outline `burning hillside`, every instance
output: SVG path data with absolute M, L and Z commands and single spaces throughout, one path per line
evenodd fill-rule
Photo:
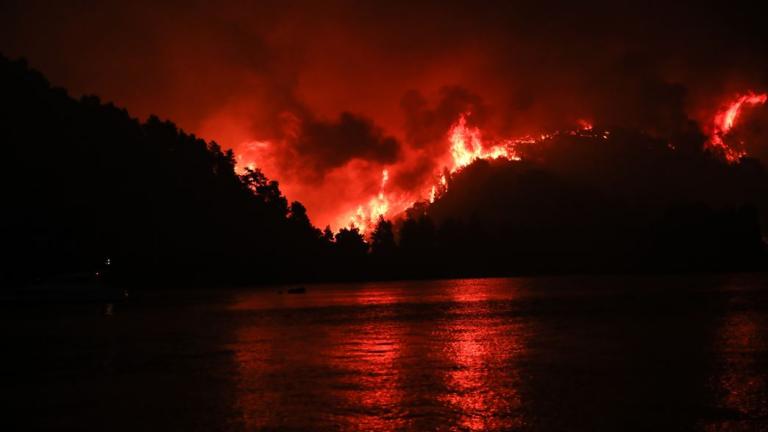
M 763 13 L 744 5 L 720 8 L 676 3 L 653 8 L 644 3 L 583 2 L 552 5 L 514 2 L 291 2 L 290 8 L 283 3 L 227 1 L 215 4 L 165 5 L 139 0 L 131 3 L 107 2 L 87 6 L 55 5 L 36 6 L 34 2 L 18 2 L 0 13 L 0 49 L 11 57 L 27 57 L 34 67 L 44 70 L 54 84 L 66 87 L 76 94 L 97 94 L 143 119 L 152 114 L 173 120 L 183 129 L 235 151 L 239 167 L 255 166 L 277 181 L 288 198 L 304 203 L 315 226 L 366 226 L 379 215 L 394 216 L 415 202 L 436 200 L 452 172 L 479 158 L 526 159 L 526 150 L 551 136 L 587 132 L 591 123 L 595 134 L 623 129 L 647 132 L 683 154 L 704 147 L 733 163 L 748 153 L 766 160 L 765 93 L 767 86 Z
M 563 137 L 575 137 L 607 141 L 611 131 L 595 129 L 590 121 L 579 119 L 573 129 L 552 131 L 512 138 L 495 138 L 483 132 L 479 126 L 471 123 L 472 112 L 461 112 L 449 127 L 442 138 L 437 140 L 440 145 L 434 145 L 425 156 L 424 152 L 412 151 L 388 164 L 383 163 L 379 183 L 368 199 L 357 202 L 339 202 L 337 206 L 339 212 L 332 217 L 330 224 L 334 227 L 354 226 L 366 233 L 380 217 L 389 218 L 397 217 L 416 203 L 425 201 L 432 204 L 447 191 L 450 177 L 476 161 L 491 160 L 519 161 L 540 155 L 544 147 L 549 152 L 555 151 Z M 733 136 L 732 132 L 742 112 L 759 107 L 765 103 L 768 95 L 750 91 L 727 98 L 700 133 L 706 133 L 707 137 L 698 150 L 706 151 L 728 163 L 737 163 L 747 155 L 743 141 Z M 251 167 L 271 162 L 291 168 L 282 158 L 288 157 L 283 153 L 269 153 L 272 142 L 254 142 L 244 146 L 245 150 L 238 157 L 238 165 Z M 353 169 L 346 171 L 338 170 L 351 183 L 363 182 L 370 174 L 365 170 Z M 406 185 L 390 182 L 390 171 L 396 175 L 411 175 L 420 180 Z M 676 151 L 676 145 L 670 138 L 661 136 L 662 151 Z M 421 172 L 413 172 L 417 160 L 424 157 L 432 158 L 423 167 Z M 580 155 L 610 164 L 614 161 L 589 155 Z M 620 152 L 612 155 L 620 160 L 625 156 Z M 294 138 L 302 134 L 298 131 L 294 131 Z M 357 139 L 366 139 L 363 133 Z M 368 165 L 363 157 L 362 165 Z

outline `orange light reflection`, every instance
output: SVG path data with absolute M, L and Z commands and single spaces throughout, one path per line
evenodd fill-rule
M 457 287 L 451 290 L 451 297 L 458 304 L 456 312 L 459 318 L 450 322 L 444 331 L 450 336 L 445 348 L 446 360 L 452 363 L 446 378 L 449 391 L 444 398 L 458 416 L 457 422 L 460 430 L 504 430 L 518 428 L 524 424 L 524 418 L 521 412 L 522 400 L 519 390 L 521 378 L 517 362 L 526 352 L 524 340 L 526 330 L 522 322 L 495 314 L 487 291 L 470 285 Z
M 768 350 L 768 341 L 765 336 L 766 322 L 764 317 L 753 311 L 742 310 L 732 312 L 725 317 L 718 339 L 721 362 L 721 371 L 715 382 L 716 391 L 720 396 L 718 403 L 724 412 L 729 413 L 726 419 L 706 426 L 706 430 L 712 431 L 731 430 L 750 430 L 754 425 L 754 419 L 768 418 L 768 406 L 762 396 L 768 392 L 765 374 L 758 361 L 755 354 Z

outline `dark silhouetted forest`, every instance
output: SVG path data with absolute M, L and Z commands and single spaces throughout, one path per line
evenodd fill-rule
M 310 224 L 304 207 L 298 202 L 288 203 L 276 183 L 255 170 L 239 176 L 235 173 L 233 153 L 178 129 L 173 123 L 152 117 L 142 124 L 124 110 L 90 95 L 75 101 L 64 90 L 51 87 L 42 75 L 29 69 L 24 62 L 0 58 L 0 137 L 3 149 L 2 190 L 3 280 L 20 283 L 56 273 L 96 268 L 108 257 L 113 264 L 113 277 L 125 280 L 153 278 L 162 280 L 243 282 L 318 278 L 329 265 L 328 239 Z
M 640 133 L 616 131 L 609 138 L 565 136 L 531 154 L 527 162 L 478 161 L 449 179 L 448 190 L 433 204 L 419 203 L 393 221 L 381 220 L 366 239 L 355 227 L 334 232 L 314 228 L 302 203 L 286 201 L 277 184 L 255 169 L 238 176 L 233 153 L 178 129 L 173 123 L 153 117 L 142 123 L 123 110 L 90 95 L 76 100 L 21 62 L 0 57 L 0 139 L 2 143 L 2 284 L 18 285 L 59 273 L 98 268 L 108 256 L 114 280 L 130 283 L 236 283 L 503 275 L 559 272 L 749 270 L 764 268 L 765 253 L 761 233 L 765 221 L 768 180 L 761 164 L 751 159 L 731 166 L 700 150 L 701 137 L 688 137 L 691 145 L 672 152 L 664 142 Z

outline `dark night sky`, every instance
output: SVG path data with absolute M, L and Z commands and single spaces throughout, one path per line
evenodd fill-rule
M 318 225 L 329 223 L 378 191 L 383 167 L 391 171 L 390 193 L 406 195 L 430 180 L 446 147 L 444 135 L 460 112 L 472 111 L 471 120 L 489 137 L 505 137 L 569 127 L 584 118 L 599 124 L 628 126 L 664 135 L 674 134 L 688 119 L 700 122 L 702 128 L 729 95 L 749 90 L 768 91 L 768 42 L 764 14 L 730 2 L 710 5 L 665 3 L 630 5 L 619 2 L 550 4 L 546 2 L 310 2 L 158 2 L 141 0 L 130 2 L 2 2 L 0 8 L 0 52 L 11 57 L 26 57 L 31 65 L 74 94 L 93 93 L 124 107 L 141 119 L 152 113 L 175 121 L 181 127 L 234 149 L 278 179 L 289 198 L 304 201 Z M 321 199 L 332 193 L 337 200 Z

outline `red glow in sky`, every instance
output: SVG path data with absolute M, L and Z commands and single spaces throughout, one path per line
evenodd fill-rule
M 289 7 L 280 2 L 162 3 L 145 1 L 63 4 L 28 0 L 0 12 L 0 50 L 9 57 L 28 57 L 29 63 L 75 95 L 96 94 L 144 120 L 150 113 L 173 121 L 183 129 L 235 150 L 240 166 L 254 165 L 276 180 L 287 197 L 305 204 L 314 225 L 338 228 L 354 221 L 359 227 L 381 214 L 395 215 L 417 200 L 435 200 L 448 184 L 440 177 L 479 158 L 522 158 L 518 140 L 537 141 L 544 134 L 573 129 L 589 130 L 596 124 L 675 134 L 694 116 L 711 139 L 708 145 L 734 161 L 744 153 L 726 139 L 746 108 L 765 103 L 764 93 L 740 94 L 716 118 L 696 116 L 732 93 L 723 89 L 768 89 L 763 73 L 768 61 L 748 31 L 763 25 L 759 15 L 742 15 L 738 7 L 712 11 L 675 4 L 665 5 L 664 15 L 644 5 L 567 3 L 554 8 L 539 4 L 456 2 L 298 2 Z
M 326 207 L 325 212 L 315 213 L 315 222 L 321 226 L 328 225 L 335 229 L 350 226 L 357 227 L 363 232 L 369 232 L 380 217 L 389 218 L 397 217 L 418 201 L 433 202 L 448 189 L 448 177 L 477 160 L 488 159 L 521 160 L 523 156 L 519 149 L 546 140 L 563 133 L 574 135 L 583 134 L 607 138 L 609 132 L 594 133 L 593 122 L 580 118 L 575 121 L 576 128 L 509 139 L 486 139 L 482 130 L 477 126 L 470 124 L 471 112 L 460 113 L 431 151 L 432 163 L 422 175 L 422 181 L 409 188 L 390 184 L 390 173 L 405 169 L 421 154 L 413 151 L 396 163 L 386 165 L 380 171 L 378 187 L 365 196 L 365 179 L 369 178 L 371 165 L 362 160 L 334 171 L 348 186 L 358 185 L 356 196 L 363 194 L 362 198 L 332 201 L 335 205 Z M 729 162 L 733 163 L 746 155 L 746 151 L 737 149 L 727 144 L 724 139 L 735 125 L 743 108 L 764 104 L 768 98 L 767 94 L 750 92 L 732 98 L 715 116 L 708 146 L 715 149 Z M 262 166 L 269 173 L 273 168 L 280 179 L 280 159 L 287 155 L 270 153 L 270 147 L 280 147 L 268 141 L 248 141 L 236 147 L 239 168 Z M 312 215 L 312 199 L 318 195 L 316 189 L 295 188 L 291 182 L 282 184 L 289 198 L 309 203 L 308 208 Z

